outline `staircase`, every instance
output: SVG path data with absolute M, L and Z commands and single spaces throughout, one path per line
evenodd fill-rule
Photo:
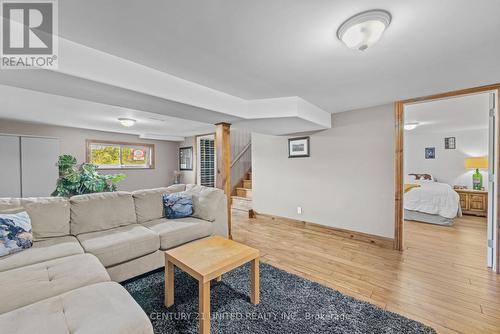
M 232 209 L 241 210 L 247 212 L 252 209 L 252 174 L 251 170 L 246 173 L 244 177 L 237 185 L 233 194 L 232 199 Z
M 231 187 L 232 185 L 231 208 L 234 209 L 249 212 L 252 208 L 252 168 L 251 131 L 244 129 L 235 129 L 231 134 Z

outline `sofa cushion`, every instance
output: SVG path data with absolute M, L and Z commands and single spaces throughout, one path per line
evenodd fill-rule
M 153 329 L 151 323 L 145 313 L 123 287 L 114 282 L 104 282 L 80 288 L 55 297 L 49 298 L 4 314 L 0 315 L 0 332 L 6 333 L 67 334 L 71 333 L 86 334 L 153 334 Z
M 160 268 L 164 268 L 165 260 L 165 255 L 164 251 L 158 250 L 156 252 L 113 266 L 107 267 L 106 269 L 110 276 L 112 281 L 117 282 L 121 282 L 138 276 Z
M 7 255 L 31 248 L 33 244 L 33 239 L 31 221 L 27 212 L 22 208 L 15 209 L 1 210 L 0 213 L 0 258 Z
M 134 202 L 131 193 L 125 192 L 108 192 L 106 193 L 99 193 L 74 196 L 70 198 L 71 208 L 71 234 L 76 235 L 84 233 L 99 231 L 105 230 L 120 226 L 124 226 L 136 223 L 136 218 Z
M 186 188 L 186 193 L 192 194 L 193 200 L 193 209 L 194 211 L 192 216 L 198 218 L 209 221 L 213 222 L 216 218 L 218 206 L 219 201 L 223 199 L 225 196 L 223 191 L 217 188 L 208 187 L 196 185 L 188 185 Z
M 83 254 L 83 249 L 77 239 L 72 236 L 63 236 L 65 237 L 60 237 L 37 241 L 34 242 L 32 247 L 21 252 L 3 257 L 0 260 L 0 272 L 29 265 L 76 254 Z
M 188 242 L 208 236 L 212 235 L 212 223 L 197 218 L 189 217 L 188 218 L 172 219 L 159 219 L 143 223 L 144 226 L 154 231 L 160 235 L 160 249 L 165 250 L 175 247 Z
M 2 296 L 2 301 L 0 304 L 0 314 L 34 303 L 47 298 L 53 297 L 78 288 L 96 283 L 110 281 L 110 278 L 106 270 L 96 257 L 90 254 L 79 254 L 36 264 L 11 270 L 0 272 L 0 296 Z
M 168 187 L 158 188 L 153 189 L 139 190 L 132 192 L 134 200 L 135 208 L 137 217 L 137 221 L 140 223 L 164 217 L 163 203 L 162 199 L 162 195 L 166 193 L 173 193 L 183 191 L 185 190 L 185 184 L 178 184 L 176 185 L 172 185 Z
M 186 184 L 174 184 L 167 187 L 168 191 L 168 192 L 172 193 L 181 192 L 186 190 Z
M 77 237 L 85 251 L 98 257 L 102 264 L 107 267 L 128 261 L 154 252 L 158 250 L 160 246 L 160 242 L 158 234 L 138 224 L 134 224 L 108 230 L 88 233 L 78 235 Z
M 22 206 L 21 204 L 21 200 L 18 198 L 0 198 L 0 210 L 16 209 Z
M 33 230 L 34 240 L 38 240 L 42 238 L 46 238 L 69 235 L 70 233 L 70 204 L 68 199 L 60 197 L 38 197 L 34 198 L 25 198 L 21 199 L 21 204 L 27 211 L 31 219 Z

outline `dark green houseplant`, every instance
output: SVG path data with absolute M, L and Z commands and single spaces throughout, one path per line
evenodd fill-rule
M 117 174 L 103 175 L 98 173 L 96 165 L 85 163 L 81 164 L 78 168 L 76 158 L 70 155 L 61 155 L 58 162 L 59 172 L 59 180 L 58 178 L 56 189 L 51 195 L 56 196 L 69 197 L 75 195 L 92 193 L 116 191 L 116 185 L 124 179 L 127 176 L 123 174 Z

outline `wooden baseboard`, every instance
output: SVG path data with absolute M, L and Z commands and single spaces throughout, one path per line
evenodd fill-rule
M 262 213 L 258 213 L 254 210 L 252 210 L 252 218 L 258 218 L 260 217 L 270 219 L 285 224 L 310 230 L 317 231 L 338 236 L 345 238 L 364 242 L 384 248 L 393 249 L 394 243 L 394 239 L 370 234 L 366 233 L 337 228 L 324 225 L 282 217 Z

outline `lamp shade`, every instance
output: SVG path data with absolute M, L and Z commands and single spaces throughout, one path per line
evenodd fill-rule
M 465 168 L 468 169 L 488 169 L 488 161 L 487 157 L 470 157 L 465 159 Z

